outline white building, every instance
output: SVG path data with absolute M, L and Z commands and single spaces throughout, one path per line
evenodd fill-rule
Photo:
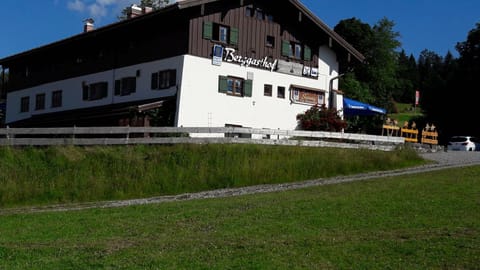
M 334 106 L 341 110 L 343 99 L 339 96 L 330 97 L 337 88 L 339 71 L 338 58 L 344 57 L 353 61 L 364 61 L 363 56 L 313 14 L 297 0 L 252 0 L 183 0 L 156 11 L 145 10 L 138 16 L 95 30 L 90 20 L 84 33 L 38 48 L 2 59 L 0 63 L 4 71 L 8 72 L 6 124 L 19 127 L 60 126 L 165 125 L 191 127 L 205 127 L 236 126 L 278 129 L 295 129 L 297 125 L 296 116 L 314 105 Z M 328 104 L 331 99 L 337 104 Z

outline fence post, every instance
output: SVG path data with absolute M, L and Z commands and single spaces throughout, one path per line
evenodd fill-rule
M 75 137 L 76 133 L 76 125 L 73 126 L 72 139 L 72 145 L 76 145 L 75 143 L 75 139 L 76 135 Z

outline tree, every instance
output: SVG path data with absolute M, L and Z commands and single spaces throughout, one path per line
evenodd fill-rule
M 409 103 L 413 105 L 415 97 L 415 92 L 419 86 L 419 80 L 417 64 L 414 55 L 407 56 L 403 49 L 398 55 L 397 64 L 398 65 L 396 77 L 397 77 L 397 86 L 392 94 L 395 101 L 403 103 Z
M 138 4 L 136 5 L 142 8 L 147 7 L 151 7 L 155 10 L 156 10 L 170 3 L 172 1 L 170 0 L 140 0 L 142 1 Z M 119 14 L 118 19 L 120 20 L 124 20 L 128 18 L 127 16 L 128 16 L 129 7 L 125 7 L 122 11 L 120 16 Z
M 451 79 L 448 80 L 448 89 L 450 94 L 449 99 L 456 110 L 451 114 L 451 118 L 456 119 L 449 126 L 449 135 L 461 132 L 465 134 L 472 134 L 476 136 L 480 136 L 480 126 L 471 123 L 471 116 L 476 115 L 477 99 L 476 100 L 477 91 L 480 87 L 480 23 L 477 23 L 475 28 L 469 31 L 466 41 L 457 43 L 456 48 L 460 55 L 458 61 L 452 69 L 457 69 Z
M 334 31 L 336 32 L 352 45 L 360 52 L 368 58 L 372 45 L 373 36 L 374 34 L 372 29 L 369 24 L 363 22 L 357 18 L 353 17 L 353 18 L 342 20 L 334 27 Z M 354 70 L 357 77 L 362 81 L 363 77 L 360 73 L 363 69 L 362 67 L 365 63 L 360 63 L 356 61 L 350 61 L 346 58 L 339 58 L 340 70 L 341 73 L 345 73 L 350 70 Z
M 356 80 L 364 84 L 363 89 L 369 89 L 370 95 L 374 97 L 373 104 L 391 110 L 393 109 L 392 100 L 393 94 L 398 84 L 396 75 L 398 67 L 397 62 L 397 54 L 396 50 L 400 47 L 401 43 L 398 41 L 399 33 L 394 31 L 394 22 L 384 18 L 372 27 L 355 18 L 340 21 L 334 29 L 338 33 L 356 48 L 360 50 L 366 57 L 366 63 L 362 64 L 356 64 L 353 66 Z M 348 63 L 340 61 L 340 65 L 348 65 Z M 360 101 L 367 101 L 361 98 Z

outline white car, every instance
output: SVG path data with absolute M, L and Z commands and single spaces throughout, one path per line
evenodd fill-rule
M 457 151 L 480 151 L 480 139 L 477 138 L 472 136 L 452 136 L 448 143 L 448 150 Z

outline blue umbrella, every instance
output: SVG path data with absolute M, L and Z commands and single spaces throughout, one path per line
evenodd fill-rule
M 363 103 L 359 101 L 343 97 L 343 109 L 344 115 L 349 116 L 359 115 L 363 116 L 367 115 L 386 114 L 386 110 L 369 104 Z

